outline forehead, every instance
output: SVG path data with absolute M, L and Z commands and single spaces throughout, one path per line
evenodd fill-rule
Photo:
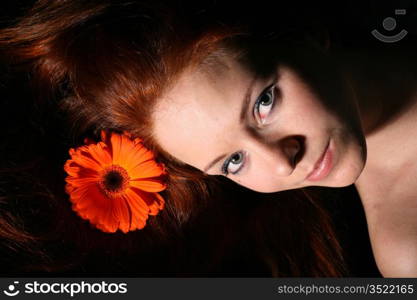
M 253 75 L 234 59 L 223 59 L 223 65 L 207 69 L 186 70 L 173 86 L 158 101 L 152 116 L 154 136 L 156 140 L 163 149 L 179 160 L 202 170 L 214 156 L 222 154 L 224 149 L 230 149 L 230 143 L 233 143 L 233 133 L 237 132 L 241 105 L 247 90 L 253 79 Z

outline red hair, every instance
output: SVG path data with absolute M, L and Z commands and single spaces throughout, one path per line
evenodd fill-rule
M 161 149 L 153 138 L 150 117 L 156 100 L 178 77 L 186 68 L 200 65 L 207 58 L 230 48 L 235 52 L 242 50 L 232 46 L 234 38 L 248 34 L 235 27 L 190 15 L 178 4 L 163 4 L 153 1 L 57 1 L 39 0 L 31 10 L 15 25 L 0 31 L 0 52 L 6 64 L 18 66 L 32 73 L 32 84 L 38 92 L 37 103 L 41 106 L 56 101 L 59 111 L 64 112 L 73 136 L 79 140 L 87 134 L 97 135 L 101 129 L 130 132 L 134 136 L 141 137 L 146 145 L 157 154 L 157 159 L 166 165 L 169 176 L 168 188 L 163 193 L 167 208 L 159 215 L 151 220 L 141 235 L 163 238 L 172 233 L 172 228 L 179 232 L 182 225 L 198 216 L 211 205 L 216 205 L 222 201 L 228 201 L 227 197 L 255 197 L 263 200 L 252 200 L 259 203 L 249 214 L 249 230 L 257 240 L 259 255 L 270 268 L 273 276 L 341 276 L 344 271 L 342 255 L 329 216 L 305 190 L 301 190 L 272 195 L 262 195 L 236 187 L 220 178 L 208 176 L 190 166 L 182 164 Z M 30 243 L 32 236 L 14 225 L 11 217 L 9 221 L 1 220 L 0 233 L 3 238 L 16 243 Z M 280 217 L 268 216 L 272 201 L 280 197 Z M 60 195 L 57 191 L 50 199 L 58 203 Z M 44 265 L 44 269 L 53 270 L 53 267 Z

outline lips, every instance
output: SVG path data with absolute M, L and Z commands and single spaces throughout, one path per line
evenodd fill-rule
M 312 181 L 318 181 L 324 179 L 330 172 L 332 168 L 333 160 L 333 154 L 330 145 L 330 139 L 323 153 L 314 166 L 314 168 L 309 174 L 306 178 L 307 180 Z

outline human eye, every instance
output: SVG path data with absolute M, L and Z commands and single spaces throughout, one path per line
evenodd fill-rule
M 240 151 L 231 155 L 225 162 L 222 167 L 222 173 L 227 176 L 230 173 L 234 175 L 238 173 L 242 168 L 244 164 L 245 158 L 245 152 L 241 151 Z
M 276 93 L 276 89 L 275 84 L 268 86 L 261 94 L 255 102 L 253 112 L 254 116 L 258 123 L 263 124 L 265 124 L 266 120 L 272 109 L 275 103 Z

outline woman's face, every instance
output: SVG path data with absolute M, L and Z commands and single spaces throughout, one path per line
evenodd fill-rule
M 234 59 L 229 58 L 224 61 L 224 67 L 211 72 L 198 70 L 186 71 L 171 89 L 160 98 L 153 114 L 153 119 L 155 138 L 163 149 L 179 160 L 211 175 L 224 175 L 239 184 L 255 191 L 269 193 L 315 185 L 319 186 L 338 187 L 352 184 L 360 174 L 364 166 L 366 154 L 365 139 L 360 129 L 359 120 L 353 100 L 341 94 L 339 99 L 321 99 L 305 81 L 291 68 L 284 66 L 277 67 L 275 72 L 266 78 L 258 77 Z

